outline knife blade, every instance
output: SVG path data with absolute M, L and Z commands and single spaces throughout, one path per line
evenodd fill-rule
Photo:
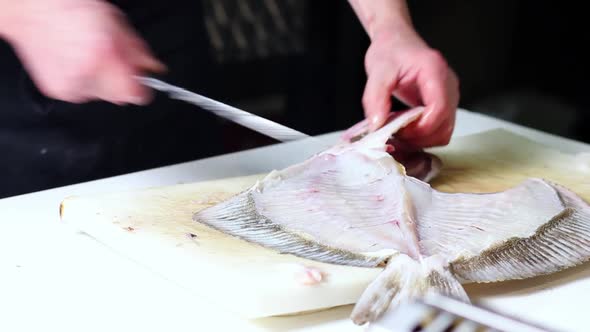
M 143 84 L 154 89 L 168 94 L 170 98 L 184 101 L 200 107 L 217 115 L 251 129 L 262 134 L 273 138 L 281 142 L 285 142 L 309 138 L 310 136 L 298 131 L 265 118 L 198 94 L 151 77 L 145 77 L 141 76 L 136 78 Z

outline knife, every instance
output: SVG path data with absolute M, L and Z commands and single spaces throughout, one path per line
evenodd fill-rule
M 217 115 L 275 139 L 281 142 L 285 142 L 309 138 L 310 136 L 262 117 L 231 106 L 176 86 L 154 78 L 141 76 L 136 78 L 144 85 L 154 89 L 168 94 L 170 98 L 181 100 L 200 107 Z

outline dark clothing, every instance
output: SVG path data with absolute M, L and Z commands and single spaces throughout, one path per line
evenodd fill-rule
M 96 102 L 79 105 L 45 99 L 36 89 L 14 55 L 6 45 L 0 45 L 0 106 L 0 152 L 2 160 L 0 164 L 0 197 L 3 197 L 65 185 L 223 153 L 219 119 L 190 105 L 158 95 L 151 105 L 144 107 L 121 107 L 105 102 Z M 164 79 L 207 94 L 207 80 L 210 76 L 206 48 L 207 42 L 200 23 L 200 5 L 198 1 L 173 0 L 169 1 L 122 1 L 117 3 L 127 14 L 131 22 L 152 47 L 157 56 L 169 67 L 169 74 Z
M 169 82 L 259 114 L 312 135 L 343 128 L 362 119 L 360 103 L 364 80 L 363 57 L 368 39 L 347 3 L 340 1 L 315 2 L 302 0 L 293 1 L 225 0 L 118 0 L 112 2 L 123 10 L 131 23 L 146 40 L 155 54 L 168 68 L 168 73 L 161 78 Z M 34 87 L 8 47 L 0 44 L 0 162 L 0 197 L 4 197 L 182 162 L 276 142 L 261 135 L 222 120 L 194 106 L 157 94 L 153 103 L 145 107 L 119 107 L 102 101 L 79 105 L 47 100 Z M 229 24 L 213 14 L 220 5 L 230 20 Z M 221 37 L 222 45 L 216 44 L 212 36 Z

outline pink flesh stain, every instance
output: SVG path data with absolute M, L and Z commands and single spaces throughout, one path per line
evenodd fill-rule
M 384 196 L 382 195 L 378 195 L 377 194 L 376 199 L 378 202 L 384 201 Z
M 328 161 L 333 160 L 335 157 L 335 155 L 331 154 L 324 154 L 323 159 L 323 160 Z
M 323 277 L 323 273 L 318 269 L 317 268 L 309 267 L 304 266 L 302 270 L 297 273 L 297 278 L 300 283 L 304 285 L 313 285 L 318 284 L 322 281 Z
M 400 224 L 398 220 L 393 220 L 388 223 L 394 226 L 399 228 L 400 226 Z

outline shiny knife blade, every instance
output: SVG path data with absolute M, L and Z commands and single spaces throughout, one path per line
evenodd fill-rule
M 285 142 L 309 138 L 310 136 L 257 115 L 242 110 L 184 89 L 151 77 L 138 77 L 139 81 L 143 84 L 154 89 L 168 94 L 170 98 L 181 100 L 196 105 L 217 115 L 246 127 L 282 142 Z

